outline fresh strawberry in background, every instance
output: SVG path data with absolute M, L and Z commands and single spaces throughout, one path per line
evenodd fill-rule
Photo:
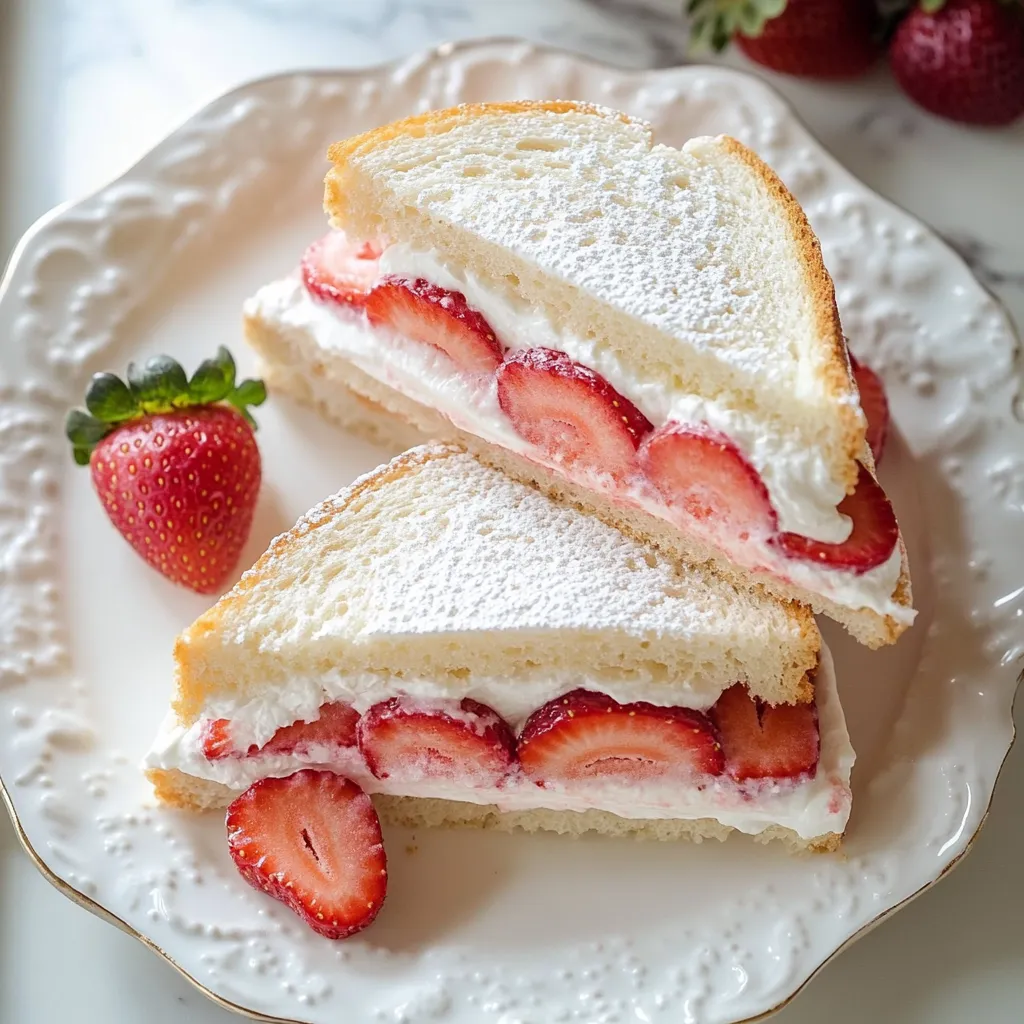
M 130 363 L 126 383 L 111 373 L 94 374 L 84 399 L 88 411 L 76 408 L 67 415 L 66 430 L 76 463 L 90 467 L 94 487 L 111 522 L 145 560 L 172 581 L 204 594 L 220 590 L 230 577 L 249 533 L 261 479 L 261 463 L 253 432 L 255 425 L 247 407 L 261 404 L 267 395 L 263 383 L 254 379 L 235 384 L 235 364 L 229 352 L 221 346 L 215 358 L 203 362 L 189 380 L 179 363 L 167 356 L 154 356 L 142 367 Z
M 827 79 L 853 78 L 867 71 L 880 54 L 879 17 L 873 0 L 690 0 L 688 7 L 691 20 L 692 40 L 695 48 L 721 50 L 733 39 L 751 60 L 777 71 L 793 75 Z
M 992 125 L 1008 124 L 1024 114 L 1024 4 L 1019 0 L 924 0 L 898 24 L 890 45 L 889 58 L 893 74 L 906 94 L 927 110 L 947 118 L 968 123 Z

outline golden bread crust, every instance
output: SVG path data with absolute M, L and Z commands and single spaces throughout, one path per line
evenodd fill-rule
M 495 806 L 448 800 L 373 795 L 372 799 L 383 823 L 403 827 L 469 827 L 507 831 L 552 831 L 575 837 L 590 832 L 623 838 L 668 841 L 689 840 L 697 843 L 707 839 L 724 840 L 735 831 L 714 819 L 627 819 L 602 811 L 571 812 L 537 811 L 501 812 Z M 161 803 L 191 812 L 206 812 L 223 809 L 235 798 L 237 792 L 218 783 L 189 776 L 177 770 L 151 769 L 146 773 Z M 781 826 L 770 826 L 753 838 L 759 843 L 780 839 L 792 852 L 826 853 L 838 850 L 844 836 L 831 832 L 808 840 Z
M 844 428 L 843 448 L 848 459 L 844 481 L 848 495 L 854 490 L 858 475 L 857 460 L 863 461 L 862 453 L 866 450 L 866 423 L 851 403 L 857 394 L 835 296 L 834 283 L 824 264 L 819 240 L 813 231 L 801 206 L 774 171 L 750 149 L 731 136 L 720 136 L 720 142 L 728 152 L 742 162 L 759 178 L 770 195 L 782 211 L 798 251 L 808 289 L 813 297 L 818 334 L 829 345 L 829 358 L 822 370 L 827 392 L 837 401 L 837 411 Z
M 540 112 L 559 114 L 572 113 L 590 114 L 620 121 L 627 124 L 643 123 L 624 114 L 593 104 L 577 101 L 545 100 L 521 100 L 515 101 L 464 104 L 411 116 L 379 127 L 345 140 L 334 143 L 329 147 L 327 155 L 333 166 L 325 176 L 323 208 L 333 223 L 336 212 L 342 209 L 345 190 L 344 185 L 346 166 L 350 159 L 385 145 L 397 138 L 433 136 L 444 134 L 478 116 L 509 115 Z
M 559 100 L 522 100 L 518 101 L 470 103 L 414 115 L 379 127 L 331 145 L 328 150 L 328 159 L 337 167 L 343 165 L 351 158 L 371 151 L 399 137 L 423 137 L 443 134 L 479 116 L 508 115 L 542 112 L 558 114 L 571 113 L 591 114 L 631 123 L 643 123 L 624 114 L 597 105 L 579 101 Z M 327 181 L 329 193 L 334 185 L 334 180 L 329 173 Z M 325 209 L 330 213 L 329 201 L 325 195 Z

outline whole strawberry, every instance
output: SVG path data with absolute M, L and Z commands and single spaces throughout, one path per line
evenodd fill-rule
M 922 107 L 936 114 L 962 122 L 991 125 L 1008 124 L 1024 114 L 1024 7 L 1019 0 L 1004 3 L 994 0 L 925 0 L 898 24 L 888 53 L 892 71 L 903 90 Z
M 142 368 L 129 364 L 126 383 L 111 373 L 94 374 L 84 399 L 88 410 L 74 409 L 67 416 L 66 429 L 76 463 L 90 466 L 93 485 L 111 522 L 142 557 L 167 578 L 200 593 L 216 592 L 228 581 L 248 536 L 261 480 L 261 460 L 253 434 L 255 426 L 247 407 L 261 404 L 267 395 L 262 381 L 246 380 L 235 386 L 235 362 L 223 346 L 214 358 L 203 362 L 189 381 L 179 363 L 166 356 L 152 357 Z
M 731 39 L 753 60 L 776 71 L 799 76 L 827 79 L 851 78 L 863 73 L 875 62 L 880 51 L 878 39 L 878 14 L 873 0 L 689 0 L 693 42 L 696 48 L 709 47 L 720 51 Z

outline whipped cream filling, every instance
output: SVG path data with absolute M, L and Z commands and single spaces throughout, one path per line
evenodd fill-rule
M 440 351 L 393 334 L 382 340 L 382 329 L 370 327 L 363 316 L 311 297 L 297 274 L 266 285 L 244 304 L 247 315 L 260 317 L 281 332 L 297 347 L 338 354 L 368 375 L 413 400 L 436 409 L 459 428 L 537 461 L 543 461 L 535 449 L 518 434 L 500 407 L 494 377 L 481 380 L 468 378 Z M 898 544 L 887 561 L 861 574 L 781 556 L 773 547 L 753 540 L 728 552 L 735 562 L 751 567 L 765 567 L 798 585 L 852 609 L 866 608 L 908 623 L 915 613 L 891 600 L 901 570 L 901 552 Z M 632 488 L 626 496 L 634 504 L 655 516 L 673 521 L 668 508 L 648 489 Z M 596 474 L 578 474 L 581 483 L 600 492 L 608 492 L 608 482 Z M 492 310 L 480 309 L 500 334 L 502 330 L 494 323 Z M 732 435 L 732 428 L 715 422 L 714 427 Z M 316 392 L 320 382 L 311 378 L 310 387 Z M 583 353 L 569 353 L 572 358 L 582 357 Z M 767 438 L 761 438 L 757 443 L 770 444 Z M 534 336 L 532 344 L 543 343 Z M 604 374 L 606 368 L 593 367 Z
M 503 344 L 510 349 L 545 347 L 559 351 L 599 373 L 638 408 L 656 427 L 672 420 L 684 425 L 705 423 L 729 437 L 762 477 L 778 516 L 780 529 L 834 544 L 846 540 L 853 527 L 850 519 L 836 510 L 846 491 L 832 479 L 822 454 L 807 446 L 798 437 L 781 435 L 752 413 L 726 408 L 719 402 L 656 382 L 640 380 L 607 348 L 594 339 L 583 338 L 555 326 L 545 312 L 511 294 L 483 283 L 467 268 L 444 261 L 437 251 L 417 251 L 405 243 L 394 243 L 382 252 L 379 265 L 381 274 L 424 279 L 449 290 L 462 292 L 469 304 L 483 314 Z
M 428 779 L 400 781 L 373 777 L 356 748 L 310 747 L 300 756 L 275 754 L 207 760 L 202 751 L 205 722 L 212 718 L 229 718 L 236 741 L 245 737 L 261 743 L 298 717 L 313 721 L 322 702 L 349 699 L 358 711 L 396 694 L 408 694 L 425 701 L 468 696 L 489 704 L 515 727 L 541 704 L 529 704 L 520 687 L 526 687 L 532 700 L 556 695 L 578 686 L 601 691 L 623 702 L 644 699 L 656 704 L 693 706 L 693 688 L 685 683 L 653 685 L 640 691 L 626 681 L 619 685 L 582 679 L 547 684 L 491 679 L 465 681 L 465 690 L 455 691 L 445 682 L 358 676 L 301 681 L 234 708 L 213 700 L 193 726 L 186 728 L 168 715 L 143 765 L 147 768 L 174 769 L 242 791 L 261 777 L 286 775 L 307 766 L 327 767 L 347 775 L 371 793 L 437 798 L 496 805 L 502 811 L 545 809 L 580 811 L 599 809 L 628 818 L 712 818 L 747 834 L 757 834 L 770 825 L 782 825 L 806 839 L 844 830 L 851 806 L 850 773 L 855 759 L 838 696 L 831 653 L 823 645 L 815 687 L 821 745 L 820 761 L 814 776 L 793 780 L 765 780 L 753 785 L 738 785 L 726 776 L 700 780 L 702 785 L 686 786 L 677 781 L 639 785 L 610 780 L 569 787 L 539 787 L 524 776 L 512 776 L 499 786 L 471 787 L 448 780 Z

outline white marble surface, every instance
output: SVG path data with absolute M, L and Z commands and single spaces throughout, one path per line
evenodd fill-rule
M 58 202 L 81 195 L 113 176 L 204 101 L 247 78 L 291 68 L 371 64 L 447 39 L 516 34 L 638 68 L 676 63 L 686 57 L 678 0 L 146 0 L 0 0 L 0 260 L 32 220 Z M 955 874 L 835 961 L 777 1019 L 783 1024 L 890 1022 L 905 1024 L 951 1024 L 971 1018 L 1001 1024 L 1024 1020 L 1024 752 L 1010 754 L 988 824 L 968 861 Z M 826 87 L 771 77 L 820 139 L 862 179 L 936 228 L 959 247 L 981 276 L 1024 324 L 1024 208 L 1019 185 L 1024 176 L 1024 123 L 1003 132 L 979 132 L 948 125 L 913 109 L 882 71 L 857 84 Z M 0 1024 L 40 1024 L 73 1019 L 82 1024 L 190 1021 L 208 1024 L 236 1019 L 212 1005 L 141 946 L 67 902 L 35 873 L 4 820 L 0 825 Z

